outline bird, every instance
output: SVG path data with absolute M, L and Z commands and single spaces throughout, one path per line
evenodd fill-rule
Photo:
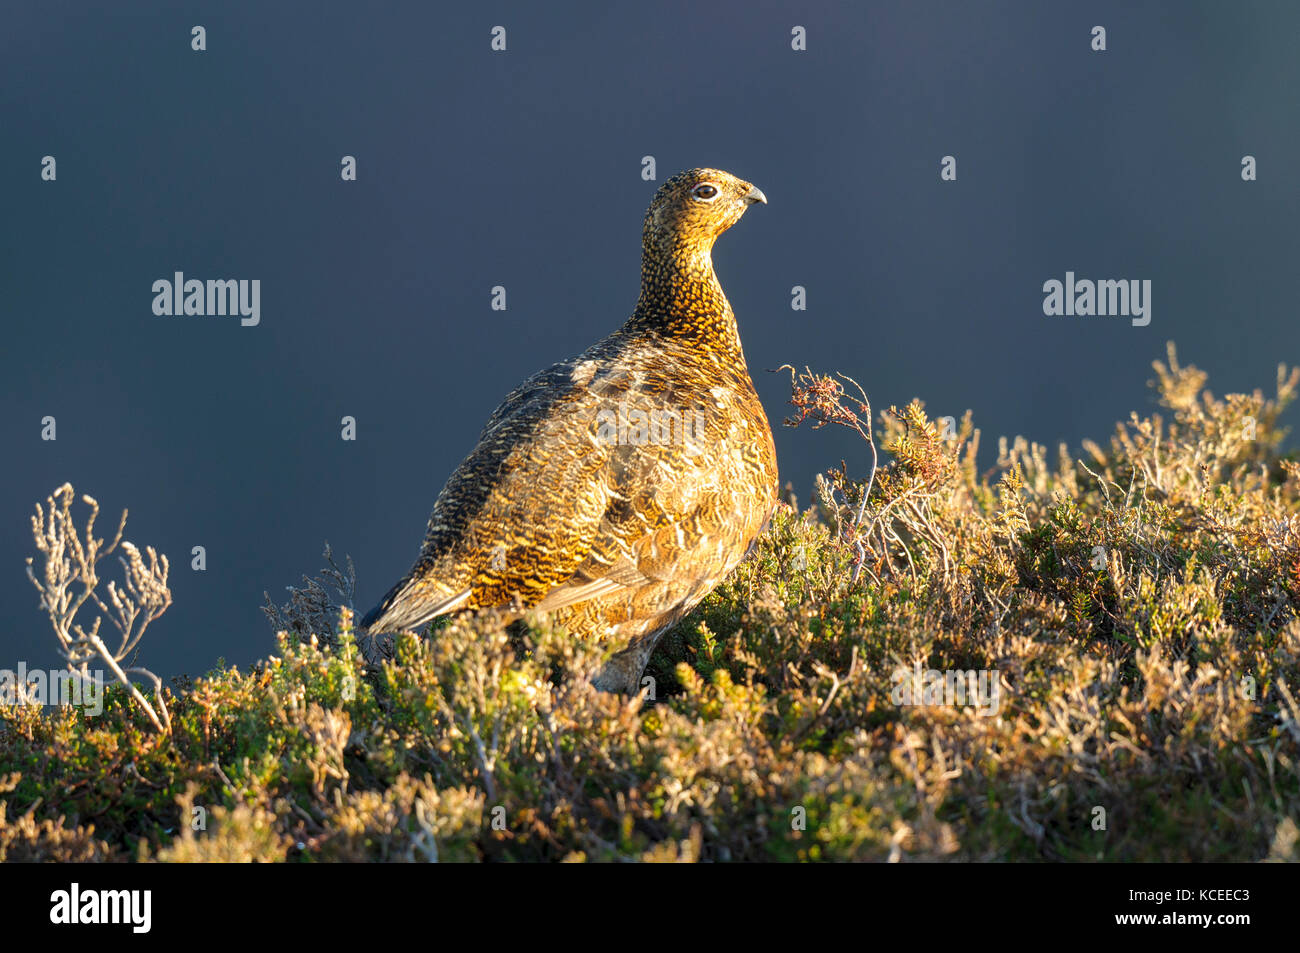
M 359 623 L 370 635 L 420 629 L 442 615 L 496 608 L 509 620 L 544 612 L 573 638 L 593 641 L 612 653 L 590 682 L 599 690 L 634 695 L 640 690 L 642 673 L 660 639 L 743 561 L 768 523 L 778 500 L 778 470 L 772 431 L 746 364 L 735 316 L 713 268 L 712 250 L 715 240 L 767 197 L 757 186 L 719 169 L 696 168 L 673 175 L 658 188 L 643 219 L 640 290 L 632 315 L 617 329 L 578 355 L 539 372 L 514 389 L 492 413 L 472 451 L 449 478 L 434 503 L 418 560 Z

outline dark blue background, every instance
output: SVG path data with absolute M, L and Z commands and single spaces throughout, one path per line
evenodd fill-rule
M 0 228 L 4 257 L 0 502 L 0 668 L 59 664 L 24 568 L 32 506 L 66 479 L 101 500 L 104 526 L 129 506 L 128 538 L 170 554 L 175 605 L 147 636 L 141 659 L 163 675 L 263 657 L 273 645 L 258 605 L 319 566 L 323 539 L 357 560 L 362 612 L 411 564 L 434 497 L 501 397 L 531 372 L 580 350 L 624 321 L 636 299 L 641 216 L 656 184 L 640 179 L 641 156 L 656 156 L 660 181 L 681 168 L 712 164 L 756 182 L 771 199 L 720 240 L 714 262 L 738 315 L 750 365 L 776 431 L 782 474 L 806 501 L 813 474 L 844 457 L 864 471 L 866 453 L 843 432 L 782 430 L 788 379 L 762 371 L 786 362 L 854 375 L 880 409 L 920 396 L 935 416 L 973 410 L 988 449 L 1002 433 L 1054 444 L 1107 438 L 1116 420 L 1151 405 L 1144 385 L 1168 338 L 1222 390 L 1271 387 L 1277 361 L 1300 359 L 1295 303 L 1300 13 L 1292 3 L 895 3 L 864 4 L 466 4 L 460 11 L 422 3 L 5 4 L 0 32 Z M 1144 329 L 1118 319 L 1044 317 L 1041 284 L 1070 270 L 1088 278 L 1151 278 L 1154 320 Z M 236 318 L 154 317 L 151 284 L 179 269 L 189 277 L 262 279 L 262 325 L 243 329 Z M 958 182 L 939 181 L 942 155 L 958 157 Z M 1240 158 L 1258 157 L 1260 181 L 1241 182 Z M 493 25 L 508 27 L 508 53 L 488 49 Z M 342 155 L 358 157 L 359 181 L 339 180 Z M 1108 27 L 1108 52 L 1090 51 L 1092 25 Z M 490 311 L 490 288 L 507 286 L 509 311 Z M 58 442 L 40 441 L 42 416 L 58 417 Z M 790 311 L 790 288 L 807 286 L 808 311 Z M 40 181 L 40 158 L 57 157 L 58 182 Z M 189 570 L 192 546 L 207 547 L 208 572 Z M 339 439 L 341 416 L 358 418 L 359 440 Z M 792 25 L 808 28 L 808 51 L 791 52 Z M 207 27 L 207 52 L 190 51 L 192 25 Z

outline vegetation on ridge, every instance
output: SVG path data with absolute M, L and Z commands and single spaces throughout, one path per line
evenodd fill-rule
M 1153 384 L 1164 413 L 1120 423 L 1106 447 L 1085 443 L 1083 458 L 1003 439 L 993 471 L 978 474 L 972 417 L 935 424 L 919 402 L 878 415 L 876 434 L 891 458 L 869 484 L 833 470 L 809 510 L 781 505 L 755 554 L 664 639 L 639 700 L 594 692 L 580 676 L 598 669 L 607 647 L 575 644 L 540 618 L 520 633 L 487 616 L 457 618 L 386 646 L 362 646 L 319 584 L 281 610 L 278 654 L 246 673 L 227 667 L 164 689 L 165 732 L 125 687 L 109 686 L 98 718 L 76 707 L 0 706 L 0 860 L 1261 860 L 1297 860 L 1300 806 L 1300 466 L 1280 454 L 1279 412 L 1294 398 L 1300 374 L 1279 369 L 1276 396 L 1208 394 L 1203 372 L 1179 365 L 1172 347 Z M 858 409 L 835 380 L 808 373 L 794 378 L 798 418 L 852 425 Z M 351 574 L 332 575 L 347 597 Z

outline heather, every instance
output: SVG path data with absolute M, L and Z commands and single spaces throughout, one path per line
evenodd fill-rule
M 1280 367 L 1273 393 L 1212 395 L 1201 370 L 1180 364 L 1172 346 L 1151 381 L 1155 408 L 1119 423 L 1108 439 L 1072 449 L 1001 439 L 991 468 L 978 467 L 981 435 L 972 418 L 931 420 L 921 401 L 875 413 L 850 378 L 792 371 L 791 426 L 849 426 L 863 436 L 861 461 L 829 469 L 807 506 L 789 496 L 748 560 L 663 640 L 634 699 L 595 691 L 585 681 L 615 646 L 576 643 L 542 617 L 507 626 L 489 613 L 446 620 L 425 632 L 376 643 L 353 628 L 354 568 L 335 564 L 267 613 L 278 631 L 269 656 L 248 672 L 226 667 L 165 685 L 133 661 L 167 633 L 166 558 L 112 536 L 98 549 L 61 487 L 37 513 L 33 575 L 70 668 L 122 667 L 105 688 L 102 709 L 0 705 L 0 860 L 565 861 L 1219 861 L 1296 860 L 1300 829 L 1300 467 L 1285 450 L 1281 414 L 1294 397 L 1300 374 Z M 117 548 L 125 583 L 104 584 L 93 560 Z

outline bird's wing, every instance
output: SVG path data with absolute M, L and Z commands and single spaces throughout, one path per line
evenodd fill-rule
M 520 602 L 530 607 L 574 573 L 589 554 L 615 485 L 611 464 L 621 449 L 599 438 L 600 412 L 606 403 L 636 390 L 636 376 L 614 369 L 596 382 L 574 380 L 570 363 L 545 370 L 514 391 L 492 415 L 476 447 L 451 476 L 433 508 L 421 560 L 441 579 L 437 593 L 413 592 L 411 597 L 439 601 L 467 587 L 474 591 L 465 609 Z
M 714 513 L 721 509 L 716 476 L 710 473 L 711 452 L 689 452 L 679 442 L 639 444 L 602 435 L 601 428 L 620 407 L 645 408 L 680 407 L 683 395 L 673 393 L 669 367 L 660 375 L 611 360 L 607 365 L 576 359 L 541 372 L 512 393 L 492 415 L 477 446 L 448 481 L 433 510 L 420 563 L 409 579 L 395 588 L 375 617 L 389 625 L 396 619 L 424 621 L 449 610 L 513 605 L 550 610 L 638 586 L 674 573 L 678 554 L 707 542 Z
M 726 413 L 702 414 L 681 392 L 675 393 L 666 379 L 642 378 L 619 399 L 626 407 L 673 408 L 685 418 L 684 425 L 671 433 L 672 439 L 631 445 L 621 442 L 610 448 L 604 472 L 608 487 L 608 503 L 598 522 L 590 527 L 590 541 L 573 574 L 549 590 L 535 608 L 550 611 L 592 599 L 634 592 L 651 583 L 673 580 L 665 596 L 680 596 L 714 582 L 719 567 L 728 564 L 729 536 L 724 525 L 746 515 L 738 511 L 749 505 L 746 499 L 736 499 L 724 470 L 736 451 L 751 440 L 733 429 Z M 598 379 L 589 386 L 600 392 L 603 383 Z
M 709 551 L 710 542 L 722 540 L 716 521 L 722 510 L 718 492 L 691 492 L 685 481 L 678 487 L 660 484 L 661 497 L 643 508 L 611 507 L 597 528 L 595 545 L 570 578 L 549 591 L 535 609 L 549 611 L 600 597 L 617 597 L 620 593 L 633 592 L 648 584 L 677 578 L 684 592 L 696 589 L 704 578 L 698 570 L 708 568 L 710 577 L 726 556 L 720 550 L 717 559 L 698 560 L 697 553 Z M 610 550 L 618 554 L 610 560 Z

